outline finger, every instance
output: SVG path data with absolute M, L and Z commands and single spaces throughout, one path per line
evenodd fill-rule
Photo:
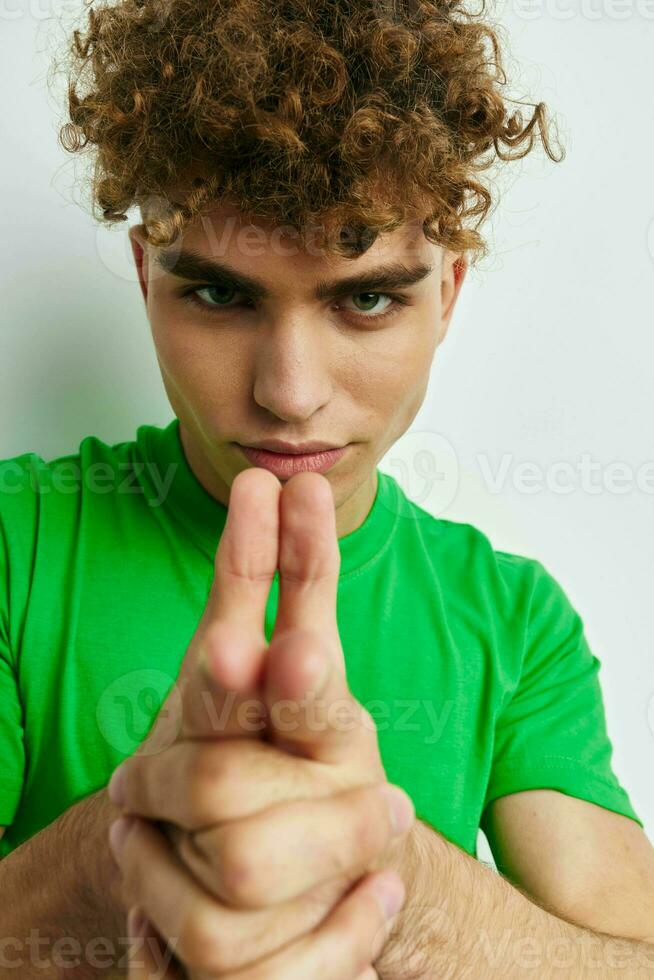
M 265 632 L 265 615 L 268 597 L 278 562 L 279 508 L 281 484 L 273 474 L 261 468 L 251 468 L 238 474 L 231 485 L 227 518 L 216 553 L 213 579 L 205 609 L 178 678 L 182 688 L 182 721 L 180 737 L 225 736 L 236 734 L 260 737 L 264 727 L 244 730 L 242 719 L 249 712 L 249 718 L 258 718 L 255 693 L 267 647 Z
M 243 970 L 225 975 L 224 980 L 259 980 L 264 974 L 267 980 L 305 980 L 310 977 L 314 980 L 356 980 L 378 958 L 388 938 L 392 918 L 401 907 L 406 897 L 403 882 L 394 871 L 382 871 L 366 876 L 346 895 L 319 927 L 265 960 Z
M 203 616 L 208 623 L 217 621 L 233 623 L 243 627 L 255 639 L 264 638 L 264 621 L 268 595 L 278 563 L 279 507 L 281 483 L 273 474 L 263 468 L 250 468 L 237 474 L 231 485 L 226 523 L 221 536 L 214 563 L 214 577 Z
M 406 832 L 414 822 L 415 814 L 411 799 L 401 788 L 384 783 L 378 785 L 359 787 L 319 800 L 305 800 L 279 804 L 251 817 L 206 829 L 179 839 L 180 856 L 199 882 L 217 898 L 232 908 L 250 909 L 265 908 L 295 898 L 335 876 L 355 881 L 386 851 L 392 839 Z
M 200 641 L 200 651 L 195 670 L 181 689 L 181 719 L 178 725 L 178 739 L 210 738 L 215 739 L 236 737 L 262 739 L 266 730 L 267 710 L 261 692 L 261 686 L 267 649 L 265 641 L 258 642 L 240 625 L 227 622 L 216 621 L 209 626 Z
M 126 824 L 123 818 L 111 825 L 109 839 L 113 856 L 121 871 L 123 894 L 128 902 L 139 907 L 159 933 L 173 949 L 176 957 L 186 967 L 195 970 L 218 971 L 214 945 L 217 904 L 192 877 L 174 852 L 172 846 L 160 829 L 138 818 L 130 818 Z
M 368 775 L 367 782 L 385 778 L 378 742 L 376 726 L 371 716 L 355 698 L 349 688 L 345 674 L 337 667 L 323 638 L 315 632 L 299 628 L 271 640 L 265 664 L 264 692 L 270 741 L 287 751 L 316 761 L 333 764 L 344 763 Z
M 127 929 L 129 942 L 128 967 L 128 980 L 178 980 L 183 980 L 183 976 L 178 966 L 173 962 L 172 951 L 162 944 L 154 928 L 138 906 L 133 906 L 129 911 L 127 918 Z
M 228 740 L 188 740 L 177 742 L 165 751 L 152 756 L 133 755 L 121 764 L 121 807 L 124 812 L 153 820 L 167 821 L 187 831 L 196 831 L 217 824 L 254 814 L 280 802 L 324 797 L 343 788 L 330 767 L 292 756 L 273 745 L 258 740 L 237 738 Z M 171 773 L 175 774 L 174 791 L 171 791 Z
M 345 672 L 345 665 L 338 635 L 336 612 L 340 560 L 333 493 L 329 481 L 321 474 L 305 472 L 294 475 L 287 483 L 280 494 L 279 563 L 279 597 L 275 627 L 272 635 L 278 637 L 290 629 L 300 628 L 314 630 L 334 643 L 332 652 L 339 667 Z
M 171 946 L 177 960 L 195 973 L 221 976 L 231 970 L 237 970 L 285 946 L 316 927 L 350 888 L 352 882 L 335 878 L 297 900 L 262 910 L 234 910 L 220 903 L 195 879 L 163 832 L 149 822 L 136 818 L 122 835 L 122 844 L 112 844 L 112 851 L 122 874 L 123 893 L 130 904 L 139 906 L 152 924 L 152 928 Z M 112 829 L 109 841 L 115 840 L 117 834 Z

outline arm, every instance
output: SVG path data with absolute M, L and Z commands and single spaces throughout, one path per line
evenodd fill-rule
M 654 947 L 646 938 L 649 933 L 654 943 L 654 851 L 634 821 L 556 792 L 515 793 L 494 807 L 490 837 L 498 864 L 511 871 L 514 883 L 471 857 L 419 820 L 409 846 L 397 859 L 408 888 L 407 901 L 380 961 L 376 964 L 381 980 L 427 980 L 442 973 L 452 979 L 471 976 L 568 980 L 651 977 L 654 972 Z M 545 908 L 531 900 L 532 895 L 542 900 Z M 521 890 L 526 883 L 531 893 Z
M 587 801 L 550 790 L 532 790 L 508 795 L 494 800 L 487 809 L 485 829 L 498 870 L 530 895 L 535 902 L 555 910 L 557 915 L 589 928 L 617 936 L 654 941 L 654 849 L 643 830 L 634 820 Z
M 0 980 L 12 980 L 19 975 L 24 980 L 47 976 L 49 980 L 84 980 L 88 977 L 127 975 L 123 965 L 107 973 L 108 964 L 121 964 L 127 954 L 125 914 L 120 895 L 120 877 L 108 847 L 108 826 L 121 813 L 102 789 L 72 806 L 48 826 L 0 860 Z M 46 960 L 52 965 L 44 970 Z

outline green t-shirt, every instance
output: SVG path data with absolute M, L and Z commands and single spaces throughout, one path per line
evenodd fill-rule
M 32 452 L 0 461 L 0 825 L 7 825 L 0 852 L 6 854 L 80 800 L 106 784 L 114 768 L 142 742 L 173 683 L 204 608 L 213 573 L 213 559 L 228 511 L 201 486 L 185 459 L 176 418 L 166 427 L 140 425 L 134 440 L 108 445 L 93 435 L 82 440 L 78 453 L 46 461 Z M 336 612 L 351 691 L 375 718 L 387 777 L 410 793 L 419 816 L 464 850 L 476 856 L 476 838 L 488 801 L 521 790 L 549 787 L 639 820 L 613 770 L 598 675 L 599 661 L 588 648 L 582 621 L 558 583 L 538 560 L 494 550 L 488 538 L 473 525 L 436 518 L 409 500 L 392 477 L 378 470 L 378 490 L 372 507 L 361 527 L 338 540 L 341 558 Z M 265 630 L 269 640 L 275 621 L 279 581 L 277 572 L 269 594 Z

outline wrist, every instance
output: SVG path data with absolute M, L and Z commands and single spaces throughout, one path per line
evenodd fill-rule
M 108 837 L 110 824 L 121 815 L 121 810 L 109 798 L 105 787 L 81 801 L 65 814 L 70 823 L 70 832 L 74 835 L 76 847 L 81 847 L 81 862 L 78 857 L 75 864 L 84 868 L 85 873 L 75 879 L 81 898 L 89 903 L 89 907 L 101 905 L 111 916 L 111 920 L 120 934 L 124 933 L 127 911 L 123 888 L 122 876 L 110 850 Z
M 443 872 L 439 867 L 439 854 L 445 866 L 447 842 L 429 825 L 418 819 L 412 827 L 402 838 L 395 840 L 381 856 L 373 869 L 393 868 L 403 880 L 406 891 L 405 903 L 395 917 L 386 945 L 374 965 L 381 980 L 427 980 L 434 976 L 433 968 L 437 952 L 453 940 L 454 925 L 445 906 L 439 906 L 433 881 Z

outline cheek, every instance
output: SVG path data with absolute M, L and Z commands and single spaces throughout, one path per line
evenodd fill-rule
M 383 349 L 368 349 L 360 355 L 343 362 L 341 378 L 358 404 L 366 403 L 379 414 L 388 416 L 402 415 L 419 407 L 426 391 L 436 344 L 436 330 L 404 329 L 393 335 L 387 332 Z
M 231 397 L 240 386 L 240 376 L 243 370 L 242 359 L 237 356 L 237 347 L 221 341 L 218 345 L 216 335 L 192 323 L 161 315 L 151 319 L 152 334 L 158 360 L 166 386 L 184 394 L 186 402 L 208 404 Z

